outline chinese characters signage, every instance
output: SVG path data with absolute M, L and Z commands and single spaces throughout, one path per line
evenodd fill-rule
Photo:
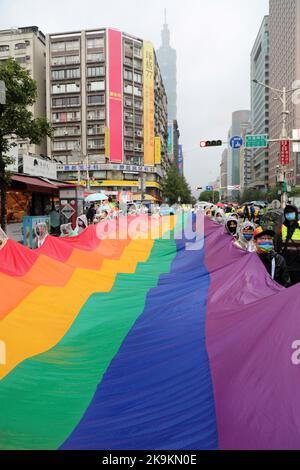
M 290 161 L 290 144 L 289 140 L 282 140 L 280 143 L 280 159 L 281 165 L 288 165 Z
M 155 137 L 155 164 L 160 165 L 161 163 L 161 138 L 159 137 Z
M 154 52 L 152 44 L 149 42 L 144 42 L 143 51 L 143 61 L 144 83 L 144 164 L 150 166 L 154 165 L 155 153 L 154 130 Z
M 123 102 L 122 98 L 123 94 L 122 89 L 122 36 L 121 32 L 115 30 L 109 29 L 107 35 L 108 33 L 108 89 L 109 96 L 108 100 L 109 104 L 109 136 L 106 132 L 106 155 L 109 151 L 110 162 L 121 163 L 123 162 L 123 121 L 122 114 Z

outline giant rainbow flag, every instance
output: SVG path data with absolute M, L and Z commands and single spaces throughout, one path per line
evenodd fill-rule
M 295 343 L 300 337 L 299 288 L 283 289 L 271 280 L 256 254 L 245 253 L 234 247 L 224 229 L 209 220 L 205 220 L 205 241 L 196 249 L 187 249 L 187 239 L 176 236 L 185 223 L 179 217 L 171 217 L 169 226 L 161 218 L 156 238 L 132 239 L 127 232 L 120 240 L 98 239 L 94 225 L 75 239 L 57 239 L 48 237 L 42 248 L 32 251 L 10 240 L 0 252 L 0 341 L 7 355 L 0 365 L 0 449 L 166 449 L 300 449 L 300 369 L 295 356 Z

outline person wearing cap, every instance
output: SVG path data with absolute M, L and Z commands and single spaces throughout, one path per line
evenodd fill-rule
M 284 211 L 284 221 L 281 230 L 279 244 L 280 252 L 285 259 L 290 276 L 292 285 L 294 285 L 300 282 L 300 224 L 298 210 L 295 206 L 291 205 L 287 205 Z
M 253 235 L 257 253 L 260 259 L 273 280 L 284 287 L 289 287 L 291 283 L 289 274 L 286 263 L 283 257 L 274 251 L 274 242 L 275 232 L 269 229 L 265 229 L 261 227 L 255 228 L 255 230 Z

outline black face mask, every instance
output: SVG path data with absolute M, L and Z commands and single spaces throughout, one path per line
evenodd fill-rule
M 228 227 L 228 229 L 231 234 L 235 234 L 237 229 L 236 227 Z

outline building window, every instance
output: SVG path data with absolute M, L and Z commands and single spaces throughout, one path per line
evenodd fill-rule
M 131 98 L 125 97 L 124 102 L 125 106 L 130 107 L 132 107 L 133 103 L 133 100 Z
M 139 143 L 137 144 L 135 144 L 135 151 L 141 152 L 142 150 L 143 152 L 143 144 Z
M 134 59 L 134 68 L 137 69 L 142 70 L 142 61 L 140 61 L 136 59 Z
M 68 83 L 70 84 L 66 84 L 66 93 L 69 93 L 80 92 L 80 85 L 77 83 Z
M 64 99 L 62 98 L 55 98 L 57 99 L 52 99 L 52 107 L 62 107 L 64 104 Z M 52 86 L 52 90 L 53 92 L 53 88 Z
M 102 124 L 97 124 L 93 125 L 89 125 L 88 128 L 88 135 L 104 134 L 105 132 L 105 126 Z
M 55 141 L 57 142 L 53 142 L 53 150 L 56 151 L 66 150 L 66 142 L 64 141 Z
M 132 81 L 133 77 L 133 75 L 132 71 L 126 70 L 124 70 L 124 79 Z
M 135 124 L 137 125 L 141 125 L 143 124 L 143 120 L 142 116 L 135 115 Z
M 68 107 L 79 106 L 80 104 L 80 97 L 72 97 L 68 98 L 53 98 L 52 101 L 52 107 Z
M 138 129 L 136 130 L 135 131 L 135 137 L 137 137 L 142 138 L 143 136 L 143 131 Z
M 137 46 L 134 46 L 134 55 L 138 57 L 142 57 L 142 51 L 141 47 Z
M 142 75 L 138 73 L 134 73 L 134 81 L 138 83 L 142 84 L 143 80 L 142 79 Z
M 128 150 L 132 150 L 133 152 L 133 142 L 126 140 L 125 141 L 125 149 Z
M 80 134 L 80 126 L 76 126 L 74 127 L 68 126 L 70 127 L 58 127 L 54 128 L 54 137 L 60 137 L 67 136 L 76 135 Z
M 52 65 L 65 65 L 65 56 L 61 56 L 57 57 L 53 57 L 52 60 Z
M 0 45 L 0 52 L 10 51 L 8 50 L 10 49 L 9 45 Z
M 104 139 L 88 139 L 88 149 L 100 149 L 104 148 Z
M 104 61 L 104 52 L 100 52 L 98 53 L 88 53 L 87 56 L 87 62 L 99 62 Z
M 76 64 L 80 63 L 80 57 L 77 55 L 72 55 L 70 56 L 65 56 L 65 61 L 66 65 L 69 65 Z
M 124 134 L 125 136 L 129 137 L 133 137 L 133 129 L 129 127 L 126 127 L 125 125 Z
M 52 52 L 66 51 L 65 50 L 65 42 L 55 42 L 51 44 L 51 48 Z
M 103 95 L 92 95 L 88 96 L 88 104 L 91 105 L 98 105 L 105 104 L 105 96 Z
M 133 122 L 133 114 L 126 112 L 125 111 L 124 116 L 125 121 L 129 122 Z
M 135 99 L 134 105 L 135 109 L 139 110 L 143 110 L 143 105 L 142 101 L 136 100 Z
M 70 140 L 68 141 L 57 141 L 53 142 L 53 150 L 57 151 L 66 150 L 80 150 L 80 141 L 78 140 Z
M 64 44 L 66 44 L 66 51 L 71 51 L 80 49 L 79 48 L 79 40 L 71 40 L 73 41 L 68 41 Z
M 101 120 L 105 119 L 105 109 L 101 109 L 99 110 L 92 110 L 87 112 L 87 120 Z
M 19 43 L 15 44 L 15 50 L 26 49 L 26 45 L 23 41 L 23 43 Z
M 142 88 L 136 87 L 134 87 L 134 95 L 137 96 L 141 97 L 142 95 Z
M 87 42 L 87 48 L 89 49 L 93 48 L 104 47 L 104 38 L 102 37 L 100 38 L 96 38 L 88 39 Z
M 26 57 L 16 57 L 15 60 L 17 63 L 22 64 L 26 63 Z
M 133 89 L 132 85 L 126 84 L 124 84 L 124 93 L 132 94 Z
M 99 66 L 101 67 L 88 67 L 87 72 L 87 76 L 90 77 L 102 76 L 105 75 L 105 67 L 103 66 Z
M 124 63 L 127 67 L 128 66 L 132 67 L 133 63 L 132 59 L 127 57 L 124 58 Z
M 79 150 L 80 148 L 80 141 L 78 140 L 69 140 L 71 141 L 66 141 L 68 151 L 69 150 L 76 150 L 74 149 Z
M 65 77 L 65 71 L 63 70 L 54 70 L 56 71 L 52 71 L 52 80 L 57 80 L 66 78 Z
M 67 115 L 67 121 L 80 121 L 81 117 L 80 112 L 78 111 L 76 112 L 68 112 Z
M 69 84 L 62 84 L 52 85 L 52 92 L 53 94 L 60 93 L 70 93 L 79 92 L 80 90 L 80 86 L 79 84 L 71 83 Z
M 97 81 L 93 82 L 88 82 L 87 85 L 87 91 L 104 91 L 105 89 L 105 82 L 103 81 Z
M 65 70 L 65 78 L 69 79 L 80 78 L 80 70 L 79 68 L 75 68 L 73 69 L 69 69 Z

